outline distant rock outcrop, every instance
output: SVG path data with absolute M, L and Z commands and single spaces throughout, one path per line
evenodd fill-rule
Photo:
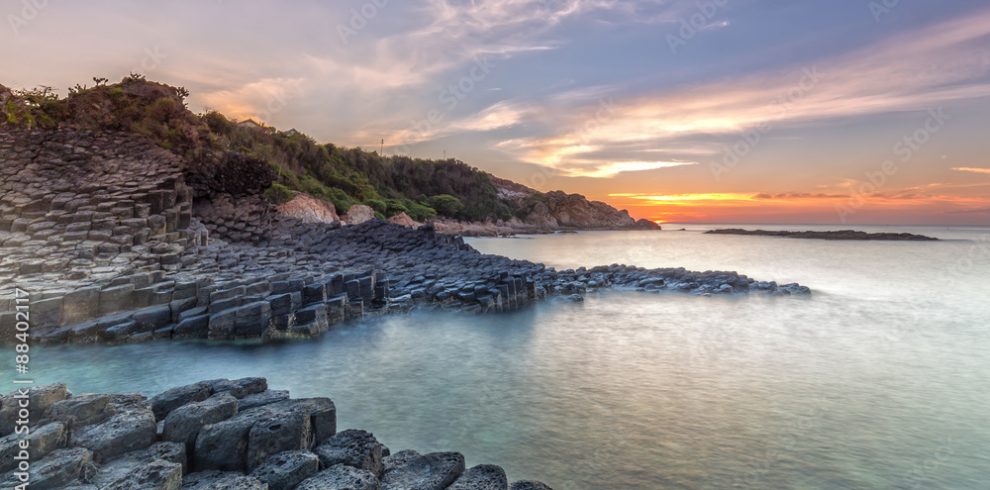
M 716 229 L 705 232 L 709 234 L 748 235 L 757 236 L 766 236 L 811 239 L 836 240 L 872 240 L 895 241 L 935 241 L 937 238 L 907 233 L 869 233 L 861 231 L 851 230 L 823 231 L 789 231 L 767 230 L 723 229 Z

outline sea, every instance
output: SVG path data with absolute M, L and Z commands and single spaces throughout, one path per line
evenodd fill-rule
M 557 489 L 990 489 L 990 227 L 853 227 L 870 232 L 908 232 L 938 237 L 939 241 L 838 241 L 704 234 L 723 225 L 666 225 L 664 231 L 607 231 L 467 240 L 479 251 L 542 262 L 559 269 L 619 263 L 704 270 L 734 270 L 758 280 L 801 283 L 813 289 L 809 297 L 747 295 L 699 296 L 682 293 L 605 290 L 589 293 L 584 301 L 547 300 L 514 312 L 483 315 L 429 311 L 370 318 L 339 326 L 319 339 L 273 344 L 162 342 L 115 346 L 34 346 L 31 372 L 37 383 L 65 382 L 74 393 L 136 391 L 150 395 L 180 384 L 221 377 L 265 376 L 273 389 L 289 389 L 294 397 L 329 396 L 337 404 L 339 428 L 365 428 L 394 451 L 411 448 L 424 452 L 454 450 L 463 453 L 469 466 L 482 463 L 501 464 L 511 480 L 538 479 Z M 763 229 L 824 230 L 838 227 L 763 225 Z M 7 377 L 13 354 L 0 359 Z

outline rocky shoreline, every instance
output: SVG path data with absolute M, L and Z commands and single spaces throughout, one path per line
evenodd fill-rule
M 457 236 L 439 234 L 431 225 L 413 229 L 376 220 L 356 225 L 307 221 L 285 215 L 259 195 L 265 184 L 256 182 L 268 169 L 254 169 L 250 161 L 230 159 L 189 167 L 173 154 L 130 134 L 73 130 L 0 132 L 0 279 L 28 294 L 32 341 L 51 343 L 135 342 L 156 339 L 278 339 L 318 336 L 335 324 L 370 313 L 384 313 L 426 306 L 481 312 L 510 310 L 553 295 L 581 296 L 588 291 L 613 286 L 653 291 L 679 291 L 700 295 L 756 292 L 781 295 L 810 293 L 803 285 L 757 281 L 733 272 L 648 269 L 619 265 L 559 271 L 537 263 L 478 253 Z M 17 325 L 14 291 L 0 291 L 0 337 L 10 343 Z
M 534 481 L 518 481 L 510 484 L 502 467 L 486 464 L 465 468 L 464 456 L 456 452 L 419 453 L 411 449 L 394 453 L 366 430 L 352 429 L 337 431 L 336 407 L 330 398 L 291 399 L 287 391 L 269 389 L 265 378 L 246 378 L 236 380 L 216 379 L 173 388 L 150 398 L 137 394 L 70 394 L 64 384 L 41 387 L 0 396 L 0 480 L 4 489 L 28 483 L 30 489 L 121 490 L 335 490 L 549 490 L 550 486 Z M 19 401 L 25 396 L 29 403 L 29 425 L 19 424 Z M 30 429 L 28 434 L 14 433 L 26 427 Z
M 840 240 L 874 240 L 897 241 L 937 241 L 937 238 L 907 233 L 869 233 L 861 231 L 851 230 L 823 231 L 787 231 L 765 230 L 725 229 L 716 229 L 704 232 L 708 234 L 748 235 L 757 236 L 768 236 L 807 239 Z

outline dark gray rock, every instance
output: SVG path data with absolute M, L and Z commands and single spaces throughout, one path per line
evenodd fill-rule
M 295 490 L 377 490 L 381 489 L 378 479 L 370 472 L 342 464 L 331 467 L 304 481 Z
M 474 466 L 466 470 L 463 475 L 454 482 L 447 490 L 507 490 L 508 483 L 505 471 L 499 466 L 487 464 L 483 464 Z
M 154 414 L 157 420 L 162 420 L 173 410 L 178 407 L 188 403 L 202 401 L 210 397 L 213 392 L 210 386 L 201 382 L 173 388 L 151 398 L 150 403 Z
M 239 410 L 245 410 L 287 400 L 291 397 L 287 390 L 266 390 L 262 392 L 251 394 L 245 396 L 239 400 Z
M 270 456 L 283 451 L 301 450 L 308 449 L 312 440 L 312 430 L 311 419 L 306 413 L 294 412 L 274 414 L 270 417 L 257 423 L 249 430 L 246 458 L 246 467 L 249 471 L 261 465 Z
M 193 402 L 179 407 L 172 411 L 165 417 L 163 425 L 162 438 L 167 441 L 182 443 L 191 452 L 195 445 L 196 438 L 203 426 L 220 422 L 236 415 L 238 408 L 238 400 L 227 392 L 222 392 L 200 402 Z
M 409 458 L 386 470 L 382 483 L 382 490 L 441 490 L 446 488 L 459 478 L 465 470 L 464 458 L 460 453 L 448 452 L 437 452 Z
M 508 490 L 553 490 L 552 488 L 545 484 L 541 482 L 535 481 L 521 481 L 513 482 Z
M 29 473 L 29 488 L 33 490 L 44 490 L 62 488 L 81 478 L 86 478 L 92 469 L 92 455 L 90 451 L 84 448 L 58 449 L 45 457 L 32 463 Z M 5 488 L 13 488 L 17 485 L 25 482 L 14 473 L 6 476 L 1 486 Z
M 286 450 L 309 449 L 315 440 L 328 438 L 335 433 L 336 419 L 335 407 L 329 399 L 315 398 L 311 399 L 288 400 L 241 411 L 235 417 L 203 427 L 196 439 L 194 455 L 194 469 L 201 470 L 246 471 L 260 464 L 270 455 Z
M 343 464 L 372 472 L 380 479 L 384 473 L 383 458 L 387 450 L 371 433 L 361 430 L 348 429 L 340 432 L 319 444 L 313 451 L 319 457 L 321 468 L 328 468 L 337 464 Z
M 122 478 L 107 485 L 99 487 L 103 490 L 179 490 L 182 486 L 182 465 L 162 460 L 156 460 L 144 465 L 139 466 Z
M 141 478 L 141 470 L 154 462 L 164 462 L 178 467 L 179 480 L 186 463 L 186 455 L 184 446 L 176 443 L 166 442 L 155 444 L 148 448 L 128 453 L 114 460 L 99 467 L 94 474 L 88 481 L 101 489 L 113 485 L 117 485 L 123 482 L 135 482 Z M 154 480 L 153 475 L 147 475 L 149 480 Z M 167 476 L 172 471 L 164 471 Z M 137 480 L 133 477 L 138 474 Z M 164 479 L 169 482 L 169 477 Z
M 267 484 L 270 490 L 288 490 L 294 488 L 304 480 L 314 475 L 319 471 L 320 465 L 319 459 L 315 454 L 305 451 L 285 451 L 271 456 L 262 464 L 253 470 L 250 475 Z
M 390 455 L 383 458 L 383 466 L 385 471 L 387 472 L 405 464 L 414 459 L 418 458 L 422 455 L 414 450 L 406 449 Z
M 188 474 L 183 478 L 181 488 L 184 490 L 267 490 L 267 485 L 252 477 L 233 472 L 207 471 Z
M 67 439 L 67 433 L 66 426 L 60 422 L 54 422 L 32 429 L 27 438 L 30 444 L 28 453 L 32 461 L 42 458 L 57 449 L 64 447 Z M 22 450 L 20 445 L 21 435 L 12 433 L 0 439 L 0 473 L 13 469 L 17 466 L 19 460 L 15 459 Z
M 52 419 L 60 421 L 70 428 L 101 422 L 110 416 L 108 405 L 110 396 L 101 394 L 82 394 L 55 403 L 47 410 L 46 417 Z
M 26 391 L 29 406 L 31 420 L 37 421 L 41 419 L 47 410 L 56 403 L 65 399 L 70 395 L 64 383 L 16 390 L 3 398 L 0 407 L 0 436 L 9 434 L 14 431 L 20 404 Z
M 267 388 L 267 379 L 259 377 L 250 377 L 233 380 L 229 380 L 225 379 L 208 381 L 206 382 L 213 393 L 227 392 L 236 398 L 240 399 L 248 395 L 264 392 Z
M 70 445 L 91 449 L 95 462 L 103 462 L 125 453 L 150 446 L 157 438 L 155 417 L 149 405 L 139 396 L 132 397 L 118 396 L 118 402 L 112 397 L 111 404 L 115 413 L 105 421 L 75 429 L 71 435 Z

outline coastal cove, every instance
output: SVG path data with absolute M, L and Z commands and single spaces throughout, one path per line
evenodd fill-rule
M 469 465 L 495 461 L 515 478 L 540 479 L 555 488 L 981 488 L 984 482 L 990 433 L 982 419 L 990 398 L 986 296 L 990 296 L 990 228 L 856 227 L 865 231 L 909 231 L 939 238 L 938 242 L 833 242 L 703 234 L 708 227 L 689 226 L 687 231 L 639 232 L 593 232 L 498 239 L 467 239 L 478 250 L 562 267 L 629 262 L 646 267 L 682 266 L 692 270 L 725 269 L 781 283 L 800 282 L 815 291 L 810 297 L 711 296 L 612 290 L 588 294 L 583 304 L 551 299 L 514 312 L 486 315 L 425 311 L 343 323 L 315 340 L 257 345 L 173 341 L 114 346 L 38 346 L 32 362 L 36 383 L 64 382 L 75 393 L 137 391 L 152 395 L 172 386 L 218 377 L 265 376 L 272 386 L 290 390 L 293 397 L 329 396 L 337 403 L 339 428 L 365 428 L 390 447 L 462 451 Z

